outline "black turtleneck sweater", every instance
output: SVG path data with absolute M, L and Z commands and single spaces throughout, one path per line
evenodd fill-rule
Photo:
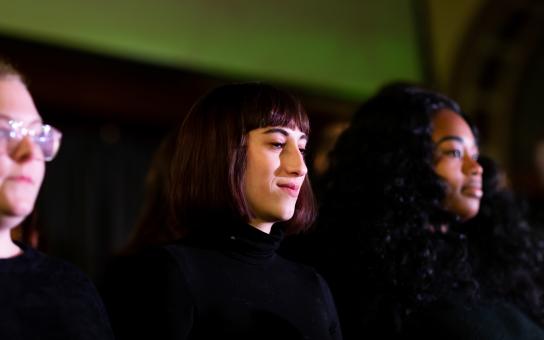
M 11 340 L 53 339 L 58 340 L 109 340 L 114 338 L 108 321 L 106 312 L 101 300 L 92 283 L 81 271 L 65 262 L 45 255 L 25 245 L 16 243 L 24 251 L 21 255 L 6 259 L 0 259 L 0 339 Z
M 105 299 L 118 340 L 142 338 L 167 340 L 174 339 L 341 339 L 341 334 L 333 301 L 326 283 L 313 269 L 287 260 L 277 255 L 276 250 L 284 234 L 275 227 L 270 235 L 248 225 L 241 225 L 222 234 L 214 231 L 213 235 L 196 235 L 179 243 L 149 250 L 137 256 L 118 262 L 114 275 L 109 277 L 105 292 Z

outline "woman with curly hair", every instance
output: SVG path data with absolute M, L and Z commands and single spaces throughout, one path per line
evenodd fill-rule
M 331 167 L 328 172 L 320 221 L 320 253 L 318 261 L 333 291 L 346 339 L 361 339 L 370 334 L 386 339 L 413 336 L 447 339 L 476 338 L 523 338 L 528 335 L 538 338 L 543 335 L 538 327 L 508 302 L 512 302 L 538 320 L 541 316 L 540 292 L 534 285 L 527 288 L 537 297 L 529 299 L 504 299 L 500 287 L 516 280 L 513 268 L 496 266 L 503 278 L 495 287 L 490 280 L 482 280 L 473 269 L 477 252 L 471 252 L 471 235 L 459 227 L 479 214 L 482 195 L 482 167 L 478 162 L 477 132 L 455 102 L 440 94 L 412 86 L 393 85 L 385 88 L 363 105 L 355 114 L 350 126 L 340 137 L 331 155 Z M 521 269 L 532 275 L 526 266 L 529 262 L 517 261 Z M 482 242 L 480 251 L 494 253 L 500 250 L 486 248 Z

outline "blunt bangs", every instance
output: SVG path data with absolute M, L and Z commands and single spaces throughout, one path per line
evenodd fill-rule
M 278 126 L 287 127 L 291 129 L 298 129 L 307 135 L 310 133 L 310 124 L 307 114 L 300 101 L 288 93 L 269 85 L 259 83 L 248 84 L 255 93 L 247 93 L 247 105 L 243 105 L 241 112 L 244 128 L 246 133 L 254 129 L 270 126 Z

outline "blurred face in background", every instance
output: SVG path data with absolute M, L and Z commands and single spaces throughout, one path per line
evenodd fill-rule
M 43 154 L 39 148 L 28 135 L 21 138 L 13 138 L 15 132 L 40 130 L 42 123 L 41 118 L 25 85 L 16 77 L 0 78 L 0 217 L 9 217 L 22 221 L 33 209 L 44 175 L 45 167 Z
M 444 203 L 446 210 L 460 217 L 461 220 L 467 220 L 472 218 L 478 213 L 481 199 L 483 195 L 482 186 L 482 168 L 478 162 L 479 150 L 473 132 L 465 120 L 457 113 L 448 109 L 442 109 L 435 114 L 432 121 L 433 125 L 432 139 L 436 146 L 435 165 L 435 172 L 447 183 L 446 197 Z

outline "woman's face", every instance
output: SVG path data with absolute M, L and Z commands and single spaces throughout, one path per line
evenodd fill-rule
M 483 171 L 477 160 L 479 152 L 474 135 L 468 124 L 460 115 L 449 109 L 441 109 L 434 117 L 432 121 L 433 125 L 432 139 L 436 146 L 435 171 L 447 184 L 447 190 L 444 204 L 447 210 L 457 215 L 463 220 L 471 219 L 478 213 L 482 196 L 482 175 Z
M 282 127 L 266 127 L 252 130 L 248 133 L 247 144 L 247 162 L 244 180 L 244 192 L 250 209 L 253 215 L 250 224 L 265 232 L 269 232 L 273 223 L 288 220 L 293 216 L 297 199 L 307 172 L 303 154 L 307 141 L 307 136 L 299 130 Z
M 9 142 L 7 135 L 11 128 L 10 121 L 22 121 L 21 127 L 31 129 L 37 126 L 41 126 L 41 118 L 25 85 L 16 78 L 5 78 L 0 80 L 0 218 L 12 218 L 14 222 L 21 221 L 32 211 L 36 198 L 44 176 L 45 167 L 43 158 L 40 150 L 28 137 L 24 137 L 17 143 Z

